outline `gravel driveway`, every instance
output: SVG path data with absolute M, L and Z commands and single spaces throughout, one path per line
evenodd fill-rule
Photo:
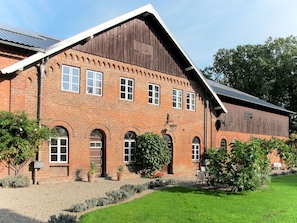
M 98 178 L 94 183 L 79 181 L 73 181 L 50 183 L 42 185 L 32 185 L 26 188 L 0 188 L 0 223 L 44 223 L 48 221 L 51 215 L 59 215 L 60 213 L 73 214 L 66 211 L 69 208 L 74 204 L 83 203 L 86 199 L 102 197 L 105 197 L 105 192 L 113 190 L 118 190 L 123 184 L 142 184 L 152 180 L 150 179 L 139 178 L 133 179 L 126 179 L 122 181 L 118 181 L 106 180 L 102 178 Z M 185 184 L 193 185 L 195 181 L 195 177 L 187 178 L 180 178 L 172 177 Z

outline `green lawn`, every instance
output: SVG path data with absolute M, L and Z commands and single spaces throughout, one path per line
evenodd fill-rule
M 203 222 L 219 223 L 226 222 L 230 223 L 249 222 L 290 223 L 297 222 L 297 175 L 289 175 L 283 176 L 273 177 L 271 182 L 268 188 L 256 191 L 239 194 L 232 194 L 216 192 L 210 192 L 193 188 L 177 187 L 173 188 L 171 187 L 156 191 L 150 194 L 130 202 L 116 205 L 89 213 L 85 215 L 80 219 L 80 223 L 94 223 L 98 222 L 111 223 L 137 223 L 155 223 L 170 222 L 170 223 Z

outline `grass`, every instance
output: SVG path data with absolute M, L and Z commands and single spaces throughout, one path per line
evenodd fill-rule
M 297 217 L 296 213 L 297 207 L 297 175 L 288 175 L 283 176 L 273 177 L 271 182 L 267 188 L 256 191 L 247 192 L 239 194 L 232 194 L 221 192 L 216 192 L 206 191 L 194 188 L 178 187 L 171 187 L 162 189 L 130 202 L 116 205 L 94 211 L 87 214 L 81 217 L 80 223 L 94 223 L 98 222 L 113 223 L 132 223 L 136 222 L 149 223 L 160 223 L 201 222 L 222 223 L 220 222 L 237 223 L 263 223 L 290 223 L 297 222 Z

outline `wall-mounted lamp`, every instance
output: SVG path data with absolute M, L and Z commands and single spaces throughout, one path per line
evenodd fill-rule
M 170 115 L 168 114 L 167 113 L 166 120 L 166 121 L 164 125 L 164 130 L 163 130 L 166 134 L 167 129 L 165 128 L 167 124 L 168 126 L 169 124 L 170 130 L 168 131 L 174 132 L 176 130 L 177 126 L 178 125 L 174 124 L 174 121 L 170 119 Z M 170 124 L 171 123 L 173 124 Z

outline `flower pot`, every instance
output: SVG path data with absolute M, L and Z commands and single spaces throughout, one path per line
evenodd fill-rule
M 95 174 L 88 173 L 88 182 L 92 182 L 91 183 L 95 181 Z
M 122 181 L 123 179 L 123 173 L 117 173 L 117 179 L 118 181 Z

